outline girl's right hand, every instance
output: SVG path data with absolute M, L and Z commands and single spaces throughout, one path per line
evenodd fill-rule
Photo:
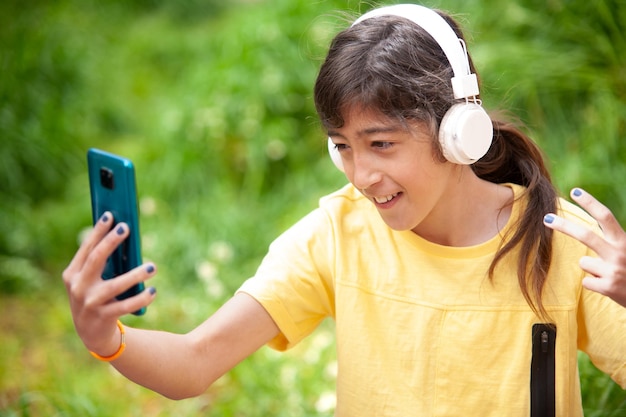
M 120 346 L 120 334 L 116 323 L 119 317 L 133 312 L 148 305 L 154 300 L 156 292 L 152 286 L 137 295 L 118 302 L 115 297 L 134 285 L 150 278 L 156 273 L 156 267 L 151 263 L 145 264 L 113 279 L 105 280 L 101 278 L 107 259 L 128 235 L 128 226 L 121 222 L 112 229 L 113 215 L 106 211 L 83 242 L 72 260 L 63 273 L 63 279 L 68 293 L 71 312 L 76 330 L 87 349 L 102 356 L 111 356 Z

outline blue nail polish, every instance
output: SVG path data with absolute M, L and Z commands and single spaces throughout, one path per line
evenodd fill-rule
M 153 273 L 155 268 L 154 267 L 153 265 L 149 265 L 146 267 L 146 271 L 149 273 Z
M 101 221 L 104 223 L 108 222 L 109 218 L 107 214 L 103 214 L 101 217 Z
M 575 188 L 572 193 L 575 197 L 578 197 L 582 195 L 582 191 L 578 188 Z
M 116 231 L 116 232 L 118 235 L 122 235 L 124 233 L 124 229 L 123 226 L 119 226 Z
M 549 214 L 548 214 L 544 216 L 544 222 L 548 224 L 549 224 L 553 223 L 554 219 L 555 219 L 553 215 Z
M 148 290 L 151 295 L 154 295 L 156 292 L 156 288 L 154 287 L 149 287 Z

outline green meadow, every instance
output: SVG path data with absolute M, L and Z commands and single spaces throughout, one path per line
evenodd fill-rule
M 61 275 L 91 223 L 86 166 L 86 149 L 96 147 L 129 157 L 135 162 L 140 202 L 143 256 L 159 265 L 159 274 L 151 281 L 159 295 L 144 317 L 123 317 L 127 325 L 181 332 L 188 332 L 213 312 L 254 272 L 272 239 L 316 205 L 318 199 L 346 182 L 327 157 L 325 136 L 315 115 L 311 88 L 331 37 L 346 25 L 345 14 L 367 10 L 372 3 L 353 0 L 170 0 L 88 0 L 28 1 L 6 0 L 0 3 L 0 417 L 79 416 L 333 416 L 336 365 L 332 321 L 328 321 L 294 350 L 281 354 L 264 347 L 197 398 L 174 402 L 131 383 L 89 355 L 74 332 Z M 469 47 L 483 82 L 482 97 L 487 110 L 504 110 L 518 118 L 544 150 L 559 189 L 566 197 L 571 187 L 584 187 L 606 204 L 626 227 L 626 6 L 621 0 L 464 0 L 429 0 L 424 3 L 453 12 L 465 26 Z M 581 355 L 580 370 L 586 416 L 626 416 L 626 393 Z

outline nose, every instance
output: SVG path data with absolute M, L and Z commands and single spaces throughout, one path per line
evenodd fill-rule
M 349 180 L 355 187 L 362 190 L 368 188 L 382 180 L 382 172 L 378 169 L 375 158 L 374 158 L 367 154 L 363 154 L 354 152 L 352 160 L 347 163 L 346 172 Z

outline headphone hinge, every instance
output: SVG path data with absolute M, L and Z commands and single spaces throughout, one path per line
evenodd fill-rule
M 460 99 L 472 97 L 479 95 L 478 81 L 476 75 L 477 74 L 471 74 L 467 75 L 461 76 L 456 76 L 451 79 L 453 91 L 455 99 Z

